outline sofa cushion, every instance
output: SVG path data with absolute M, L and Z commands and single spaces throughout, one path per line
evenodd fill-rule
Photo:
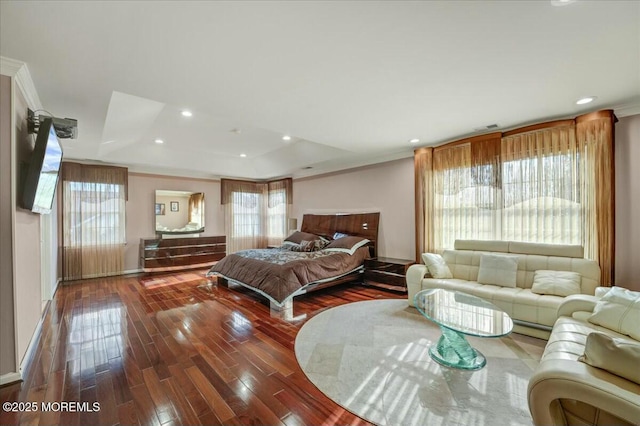
M 557 319 L 557 311 L 564 298 L 558 296 L 540 295 L 531 293 L 530 289 L 511 288 L 494 285 L 481 284 L 477 282 L 458 279 L 441 279 L 425 278 L 422 282 L 422 289 L 439 288 L 466 293 L 479 297 L 492 303 L 504 311 L 514 320 L 529 322 L 551 327 Z
M 497 252 L 502 252 L 507 253 L 509 250 L 509 241 L 497 240 L 466 240 L 456 239 L 454 242 L 454 249 L 457 250 L 482 251 Z
M 580 319 L 562 316 L 558 318 L 553 327 L 553 331 L 547 343 L 541 362 L 550 359 L 566 359 L 575 361 L 584 354 L 586 342 L 588 335 L 594 332 L 602 332 L 612 337 L 628 341 L 633 342 L 629 337 Z
M 619 287 L 614 287 L 609 290 L 596 305 L 592 314 L 589 318 L 589 322 L 600 325 L 617 332 L 630 336 L 636 340 L 640 340 L 640 292 L 633 291 Z
M 491 284 L 506 287 L 516 287 L 516 281 L 518 265 L 517 258 L 513 256 L 492 254 L 487 253 L 481 255 L 477 282 L 483 284 Z
M 532 254 L 559 257 L 584 258 L 584 251 L 583 246 L 577 245 L 553 244 L 523 242 L 511 241 L 509 244 L 509 253 Z
M 449 279 L 454 278 L 452 274 L 446 263 L 441 255 L 432 253 L 423 253 L 422 256 L 423 261 L 429 272 L 432 277 L 438 279 Z
M 586 340 L 585 353 L 577 359 L 594 367 L 606 370 L 614 374 L 640 384 L 640 344 L 626 341 L 620 339 L 616 339 L 603 333 L 595 332 L 589 334 Z
M 531 289 L 532 292 L 538 294 L 544 294 L 560 296 L 568 296 L 572 294 L 580 294 L 580 288 L 581 276 L 577 272 L 569 271 L 537 270 L 534 274 L 533 283 Z

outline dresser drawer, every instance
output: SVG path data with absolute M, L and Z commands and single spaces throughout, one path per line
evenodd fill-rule
M 379 257 L 370 259 L 366 259 L 364 263 L 364 283 L 368 285 L 373 285 L 388 289 L 406 292 L 406 283 L 405 279 L 406 271 L 410 265 L 415 264 L 414 260 Z

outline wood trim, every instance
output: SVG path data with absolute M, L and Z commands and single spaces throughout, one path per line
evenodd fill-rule
M 484 134 L 480 135 L 457 140 L 455 141 L 449 142 L 445 144 L 434 147 L 434 151 L 438 150 L 451 148 L 460 145 L 469 144 L 482 141 L 500 138 L 504 135 L 500 132 L 491 132 L 493 133 Z
M 610 165 L 611 197 L 612 215 L 611 215 L 613 238 L 613 243 L 611 249 L 611 281 L 612 285 L 615 285 L 615 275 L 616 231 L 616 217 L 615 213 L 616 201 L 616 190 L 615 167 L 615 124 L 618 120 L 610 109 L 613 120 L 611 127 L 611 140 L 610 142 L 611 146 Z
M 558 120 L 547 122 L 535 124 L 511 130 L 502 134 L 502 137 L 509 137 L 518 134 L 536 131 L 548 128 L 567 126 L 575 124 L 577 120 L 570 119 L 565 120 Z
M 375 256 L 377 252 L 377 242 L 379 223 L 379 211 L 372 213 L 336 214 L 304 214 L 301 229 L 301 231 L 323 236 L 330 237 L 336 232 L 340 232 L 369 239 L 373 250 L 372 256 Z
M 599 119 L 608 118 L 612 118 L 615 124 L 618 120 L 614 113 L 614 111 L 610 109 L 606 109 L 608 110 L 603 110 L 592 112 L 578 116 L 575 118 L 576 123 L 582 123 L 588 121 Z
M 414 150 L 414 159 L 415 161 L 415 156 L 424 152 L 428 150 L 433 149 L 433 147 L 422 147 Z
M 419 171 L 418 158 L 418 154 L 422 152 L 425 148 L 421 148 L 414 151 L 415 155 L 414 156 L 414 233 L 415 255 L 416 260 L 421 247 L 420 239 L 423 238 L 421 230 L 424 225 L 420 223 L 421 221 L 420 208 L 421 210 L 420 202 L 424 203 L 420 191 L 421 186 L 419 182 L 419 177 L 421 174 Z

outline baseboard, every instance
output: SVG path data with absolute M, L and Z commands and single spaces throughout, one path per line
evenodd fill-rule
M 18 372 L 11 372 L 0 376 L 0 386 L 5 386 L 3 385 L 9 384 L 23 380 L 22 379 L 22 375 Z
M 95 275 L 87 276 L 83 278 L 75 279 L 68 281 L 64 281 L 62 278 L 58 281 L 64 285 L 68 285 L 72 284 L 76 281 L 83 280 L 98 278 L 102 278 L 118 276 L 124 275 L 135 274 L 145 272 L 141 269 L 135 269 L 133 270 L 127 270 L 119 272 L 106 275 Z
M 47 302 L 47 307 L 42 311 L 40 319 L 33 333 L 27 349 L 20 363 L 20 374 L 26 366 L 26 364 L 32 360 L 33 352 L 35 349 L 39 340 L 41 339 L 41 333 L 44 319 L 47 314 L 48 310 L 51 305 L 50 301 Z
M 62 281 L 62 279 L 61 278 L 57 278 L 57 279 L 52 290 L 52 301 L 55 297 L 55 295 L 57 290 L 59 286 Z

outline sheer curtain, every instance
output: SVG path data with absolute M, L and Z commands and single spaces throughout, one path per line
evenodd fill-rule
M 585 257 L 598 261 L 602 272 L 601 285 L 608 286 L 613 284 L 615 236 L 614 219 L 614 160 L 613 149 L 615 116 L 610 109 L 578 116 L 575 120 L 563 120 L 530 126 L 505 133 L 497 133 L 458 141 L 434 148 L 416 150 L 414 158 L 416 186 L 416 238 L 417 258 L 424 251 L 438 251 L 452 246 L 456 238 L 510 240 L 583 245 L 585 249 Z
M 225 212 L 225 228 L 227 236 L 227 253 L 233 253 L 244 249 L 264 248 L 268 245 L 280 245 L 286 236 L 287 220 L 291 210 L 292 198 L 292 181 L 290 178 L 265 183 L 222 179 L 221 184 L 221 194 Z
M 227 252 L 232 253 L 242 250 L 254 248 L 266 248 L 268 239 L 263 231 L 267 205 L 264 196 L 268 186 L 263 183 L 222 179 L 221 184 L 221 193 L 225 214 L 225 227 L 227 238 Z
M 576 131 L 580 152 L 584 158 L 581 170 L 583 178 L 581 188 L 583 196 L 585 236 L 584 240 L 585 256 L 598 261 L 601 269 L 601 286 L 609 286 L 614 285 L 615 232 L 614 216 L 615 212 L 614 131 L 614 124 L 616 120 L 612 110 L 605 110 L 584 115 L 576 118 Z
M 194 193 L 190 195 L 188 203 L 188 218 L 190 223 L 198 223 L 200 228 L 205 227 L 204 206 L 204 193 Z
M 499 213 L 501 192 L 500 185 L 499 156 L 499 135 L 490 134 L 433 149 L 433 211 L 434 247 L 437 252 L 452 247 L 456 239 L 495 239 L 499 231 Z
M 414 157 L 415 182 L 416 246 L 416 261 L 420 262 L 422 253 L 435 251 L 434 238 L 433 211 L 433 148 L 427 147 L 416 149 Z
M 291 213 L 292 207 L 292 178 L 268 182 L 267 187 L 268 191 L 267 226 L 267 245 L 281 245 L 288 234 L 288 228 L 287 221 Z
M 573 121 L 561 125 L 507 136 L 502 139 L 502 163 L 504 208 L 502 212 L 502 232 L 501 239 L 519 241 L 581 245 L 583 241 L 582 210 L 580 188 L 579 158 Z
M 122 274 L 124 265 L 125 226 L 125 204 L 127 199 L 128 181 L 128 173 L 126 168 L 63 162 L 61 175 L 62 183 L 63 269 L 63 280 L 69 280 Z

